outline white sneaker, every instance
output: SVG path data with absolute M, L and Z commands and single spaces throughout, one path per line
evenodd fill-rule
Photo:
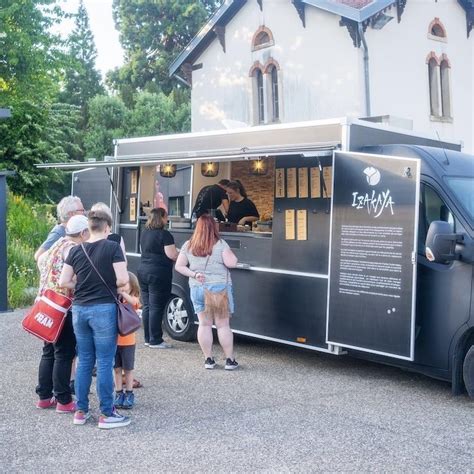
M 161 344 L 149 344 L 149 348 L 158 349 L 168 349 L 173 347 L 172 345 L 163 341 Z
M 120 415 L 115 409 L 110 416 L 100 415 L 98 423 L 98 428 L 103 429 L 111 429 L 128 426 L 131 422 L 131 419 L 128 417 Z

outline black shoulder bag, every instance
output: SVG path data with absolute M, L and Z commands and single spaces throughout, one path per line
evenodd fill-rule
M 120 335 L 125 336 L 137 331 L 141 326 L 141 322 L 140 318 L 131 304 L 121 302 L 117 296 L 109 286 L 95 266 L 88 254 L 83 244 L 80 245 L 89 262 L 103 283 L 109 291 L 117 304 L 117 316 L 118 330 Z

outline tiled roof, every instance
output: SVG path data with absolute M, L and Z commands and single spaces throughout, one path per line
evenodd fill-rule
M 360 9 L 366 6 L 371 3 L 373 3 L 373 0 L 333 0 L 335 4 L 336 3 L 340 3 L 354 8 Z

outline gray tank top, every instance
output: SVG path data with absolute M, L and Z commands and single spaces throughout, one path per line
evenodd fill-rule
M 221 239 L 213 246 L 212 253 L 209 257 L 194 256 L 188 249 L 189 241 L 186 241 L 181 248 L 180 253 L 183 253 L 187 257 L 189 264 L 189 268 L 194 272 L 202 273 L 206 276 L 205 285 L 210 283 L 215 284 L 226 283 L 231 284 L 230 272 L 224 264 L 222 255 L 223 251 L 229 248 L 229 246 L 225 241 Z M 189 282 L 190 287 L 202 285 L 196 280 L 190 277 Z

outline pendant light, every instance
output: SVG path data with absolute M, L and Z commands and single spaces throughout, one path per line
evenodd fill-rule
M 215 177 L 218 175 L 219 169 L 219 163 L 217 162 L 207 162 L 201 164 L 201 172 L 202 176 L 207 177 Z
M 268 163 L 264 160 L 260 158 L 257 159 L 250 162 L 250 173 L 253 175 L 258 176 L 262 176 L 267 174 L 268 168 Z
M 166 163 L 160 166 L 160 175 L 161 177 L 170 178 L 174 177 L 176 174 L 177 164 Z

